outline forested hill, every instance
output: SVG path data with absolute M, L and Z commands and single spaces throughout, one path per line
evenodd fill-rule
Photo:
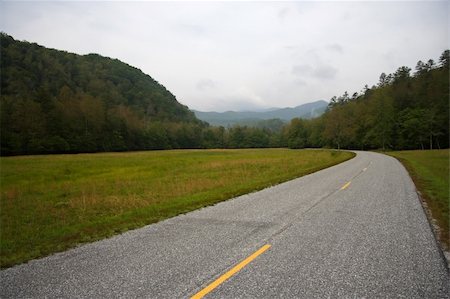
M 93 54 L 83 56 L 46 48 L 33 43 L 18 41 L 1 32 L 1 154 L 14 154 L 103 151 L 183 147 L 188 147 L 195 141 L 189 140 L 188 131 L 195 131 L 203 125 L 188 108 L 180 104 L 166 88 L 141 71 L 116 59 L 112 59 Z
M 426 62 L 418 61 L 413 74 L 411 69 L 405 66 L 399 67 L 395 73 L 391 74 L 381 73 L 379 83 L 371 87 L 366 86 L 361 93 L 355 93 L 351 95 L 346 92 L 342 95 L 331 99 L 327 112 L 319 118 L 311 120 L 294 119 L 286 128 L 289 147 L 316 147 L 329 146 L 339 148 L 362 149 L 422 149 L 449 148 L 449 75 L 450 53 L 448 49 L 442 53 L 437 63 L 431 59 Z

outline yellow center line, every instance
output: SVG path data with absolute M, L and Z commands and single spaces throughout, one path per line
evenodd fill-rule
M 341 189 L 342 190 L 346 189 L 348 186 L 349 188 L 349 186 L 351 183 L 351 181 L 347 182 Z
M 202 298 L 232 276 L 238 272 L 257 257 L 263 253 L 271 247 L 271 245 L 267 244 L 262 247 L 244 260 L 238 264 L 230 270 L 221 276 L 216 280 L 209 285 L 193 296 L 192 295 L 191 299 L 198 299 Z

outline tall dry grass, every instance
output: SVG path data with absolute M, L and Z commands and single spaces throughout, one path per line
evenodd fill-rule
M 1 198 L 0 202 L 1 228 L 1 266 L 5 267 L 71 247 L 79 243 L 100 239 L 116 233 L 141 226 L 229 198 L 291 179 L 338 163 L 353 157 L 351 153 L 320 150 L 256 149 L 252 150 L 189 150 L 42 156 L 0 158 Z

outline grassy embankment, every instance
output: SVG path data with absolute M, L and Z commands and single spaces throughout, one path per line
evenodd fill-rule
M 66 155 L 9 157 L 0 159 L 1 199 L 0 203 L 1 229 L 1 267 L 6 267 L 72 247 L 79 243 L 93 241 L 186 212 L 316 171 L 352 158 L 354 154 L 348 152 L 275 149 L 265 150 L 198 150 Z
M 425 201 L 433 217 L 437 222 L 440 228 L 440 238 L 444 246 L 448 249 L 450 248 L 449 231 L 449 206 L 450 202 L 449 197 L 449 149 L 443 150 L 408 151 L 388 152 L 388 154 L 397 158 L 404 164 L 414 181 L 417 187 Z

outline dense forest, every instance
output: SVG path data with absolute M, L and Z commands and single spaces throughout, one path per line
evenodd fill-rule
M 149 76 L 137 69 L 117 60 L 91 54 L 83 56 L 45 48 L 34 43 L 20 42 L 3 33 L 0 37 L 1 51 L 1 155 L 16 154 L 111 151 L 183 147 L 189 147 L 205 124 L 199 121 L 188 108 L 180 104 L 172 94 Z
M 333 97 L 326 111 L 321 117 L 313 119 L 293 119 L 287 126 L 279 119 L 265 120 L 251 126 L 234 126 L 227 128 L 209 125 L 197 119 L 188 108 L 180 104 L 172 94 L 148 75 L 116 59 L 112 59 L 93 54 L 83 56 L 46 48 L 33 43 L 15 40 L 2 32 L 0 38 L 1 49 L 0 142 L 2 155 L 93 152 L 159 149 L 193 148 L 326 147 L 357 149 L 392 149 L 447 148 L 449 144 L 449 50 L 443 52 L 437 66 L 432 59 L 425 63 L 419 61 L 413 75 L 408 67 L 401 67 L 392 75 L 381 74 L 379 84 L 351 96 L 347 93 L 339 97 Z
M 332 98 L 325 114 L 318 118 L 310 120 L 294 119 L 285 129 L 285 134 L 289 147 L 294 148 L 327 146 L 336 148 L 357 149 L 420 149 L 449 148 L 449 49 L 441 54 L 438 65 L 431 59 L 426 63 L 419 61 L 415 67 L 415 71 L 411 76 L 411 69 L 405 66 L 399 67 L 394 74 L 381 74 L 378 84 L 370 88 L 366 85 L 361 94 L 355 93 L 351 96 L 346 92 L 341 96 Z

